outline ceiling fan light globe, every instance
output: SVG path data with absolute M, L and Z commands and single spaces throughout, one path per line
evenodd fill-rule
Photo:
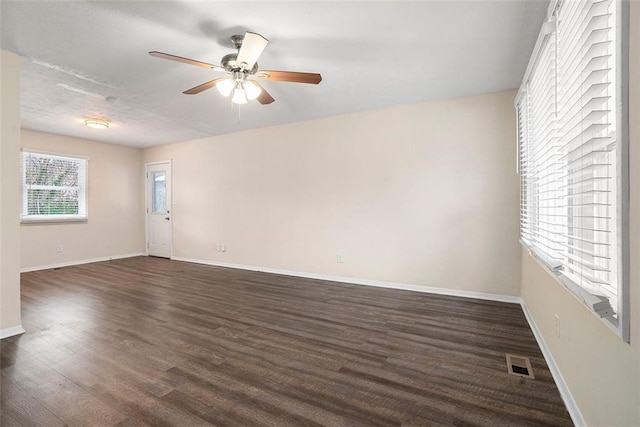
M 232 102 L 236 104 L 246 104 L 247 102 L 247 98 L 244 89 L 240 86 L 238 86 L 234 91 Z
M 225 79 L 217 83 L 216 87 L 220 94 L 221 94 L 226 97 L 230 96 L 230 95 L 233 90 L 235 86 L 235 83 L 233 79 Z
M 243 85 L 247 100 L 253 100 L 257 98 L 261 93 L 262 91 L 261 89 L 255 82 L 251 81 L 246 81 Z

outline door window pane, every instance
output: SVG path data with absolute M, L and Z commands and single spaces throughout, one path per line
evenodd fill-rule
M 152 172 L 152 213 L 166 213 L 166 175 L 164 171 L 157 172 Z

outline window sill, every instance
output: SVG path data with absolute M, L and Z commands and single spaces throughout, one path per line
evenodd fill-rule
M 595 310 L 593 306 L 593 295 L 566 276 L 559 270 L 548 264 L 547 261 L 520 239 L 521 246 L 533 259 L 540 266 L 558 283 L 571 295 L 593 315 L 599 318 L 605 326 L 625 342 L 629 343 L 629 337 L 625 335 L 621 328 L 619 319 L 610 316 L 604 315 Z
M 65 216 L 61 215 L 59 216 L 46 216 L 35 218 L 21 218 L 21 225 L 42 224 L 67 223 L 84 223 L 88 222 L 88 216 L 77 217 L 79 216 Z

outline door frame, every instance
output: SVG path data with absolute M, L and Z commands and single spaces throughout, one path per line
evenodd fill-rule
M 146 256 L 149 256 L 149 217 L 148 213 L 149 209 L 149 200 L 150 194 L 149 194 L 148 171 L 149 167 L 162 164 L 168 164 L 168 167 L 171 173 L 171 178 L 169 183 L 171 199 L 166 202 L 170 210 L 171 219 L 170 224 L 170 237 L 171 241 L 170 248 L 170 260 L 173 256 L 173 168 L 172 159 L 157 161 L 145 163 L 143 177 L 145 193 L 144 204 L 144 210 L 143 210 L 145 221 L 145 241 L 144 252 Z

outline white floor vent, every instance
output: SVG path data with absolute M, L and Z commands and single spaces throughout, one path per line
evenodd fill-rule
M 510 354 L 506 354 L 506 358 L 508 371 L 509 374 L 526 378 L 535 379 L 532 369 L 531 363 L 529 358 L 527 357 Z

